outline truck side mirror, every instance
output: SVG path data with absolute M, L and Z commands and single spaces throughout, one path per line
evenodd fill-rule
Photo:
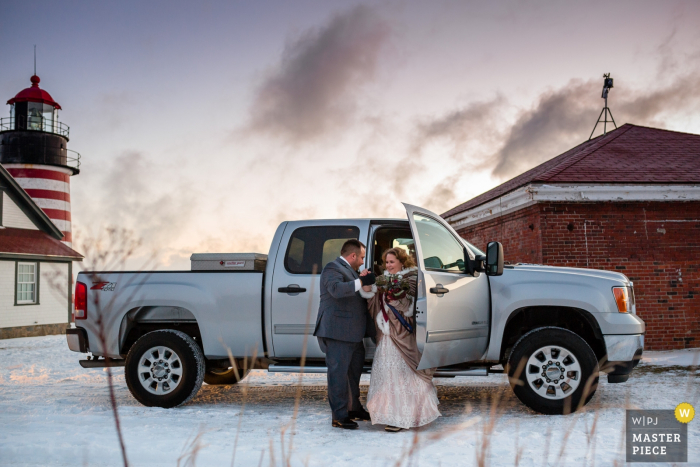
M 499 276 L 503 274 L 504 257 L 502 244 L 499 242 L 489 242 L 487 246 L 485 266 L 487 275 L 492 276 Z
M 485 272 L 484 262 L 486 257 L 482 255 L 476 255 L 474 260 L 472 260 L 466 247 L 464 247 L 463 251 L 465 268 L 466 272 L 473 276 L 478 277 L 478 273 Z

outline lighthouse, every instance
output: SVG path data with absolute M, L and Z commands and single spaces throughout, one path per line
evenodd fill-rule
M 62 240 L 67 246 L 72 247 L 70 189 L 70 177 L 79 173 L 81 155 L 68 149 L 69 127 L 58 120 L 58 112 L 62 108 L 47 92 L 39 87 L 40 78 L 35 75 L 30 78 L 31 86 L 21 91 L 6 103 L 10 106 L 10 117 L 0 118 L 0 162 L 64 235 Z

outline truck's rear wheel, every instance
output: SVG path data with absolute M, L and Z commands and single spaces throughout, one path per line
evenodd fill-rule
M 244 371 L 239 368 L 238 373 L 232 368 L 211 368 L 206 370 L 204 377 L 204 382 L 210 385 L 229 385 L 236 384 L 241 380 L 246 377 L 249 371 Z
M 527 333 L 514 345 L 508 363 L 508 373 L 513 390 L 519 400 L 535 411 L 545 414 L 564 414 L 573 412 L 590 401 L 594 394 L 598 384 L 598 363 L 595 354 L 586 341 L 576 334 L 566 329 L 555 327 L 537 328 Z
M 129 351 L 125 364 L 125 378 L 129 389 L 134 397 L 143 405 L 170 408 L 186 403 L 194 397 L 201 387 L 205 371 L 205 360 L 201 349 L 189 335 L 175 330 L 160 330 L 148 333 L 137 340 Z

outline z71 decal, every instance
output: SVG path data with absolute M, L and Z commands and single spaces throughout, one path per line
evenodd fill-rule
M 108 282 L 95 282 L 91 288 L 91 290 L 113 291 L 114 291 L 117 284 L 116 283 Z

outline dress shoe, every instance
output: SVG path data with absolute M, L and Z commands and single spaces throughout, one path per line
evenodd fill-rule
M 370 421 L 371 419 L 370 415 L 366 410 L 362 409 L 360 410 L 354 411 L 350 411 L 348 412 L 350 420 L 351 419 L 357 421 Z
M 385 431 L 390 432 L 399 432 L 403 430 L 402 428 L 394 426 L 388 425 L 385 426 Z
M 358 428 L 358 424 L 353 421 L 350 417 L 348 417 L 338 420 L 332 420 L 332 427 L 334 427 L 346 429 L 354 429 Z

